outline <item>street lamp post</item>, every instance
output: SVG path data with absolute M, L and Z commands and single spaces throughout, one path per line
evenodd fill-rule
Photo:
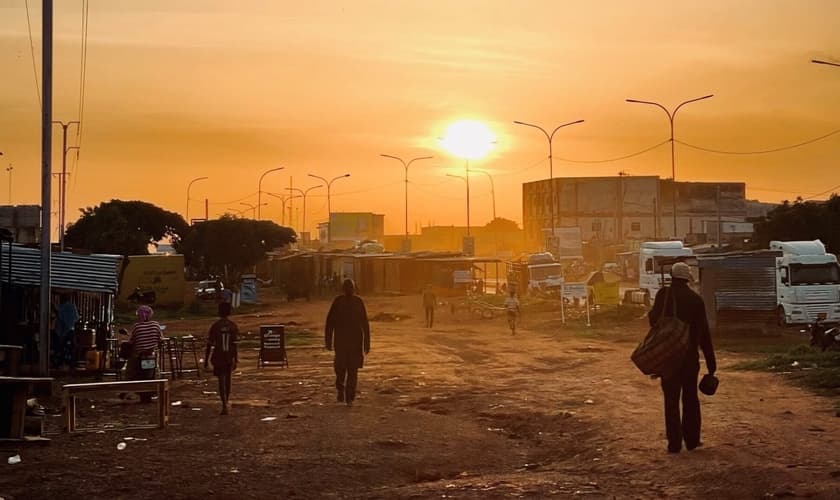
M 257 215 L 257 211 L 258 209 L 261 205 L 260 204 L 256 205 L 254 205 L 244 202 L 240 202 L 240 204 L 247 207 L 247 208 L 242 211 L 243 212 L 246 210 L 252 210 L 252 219 L 256 219 Z M 266 204 L 261 204 L 264 205 Z
M 279 171 L 284 169 L 284 167 L 279 167 L 268 170 L 261 175 L 258 182 L 258 194 L 257 213 L 256 218 L 261 220 L 261 212 L 260 208 L 262 205 L 261 200 L 261 196 L 262 192 L 261 185 L 264 177 L 268 174 L 272 172 Z
M 329 180 L 323 177 L 315 175 L 310 173 L 308 176 L 318 179 L 324 182 L 326 186 L 327 190 L 327 199 L 328 217 L 327 226 L 328 234 L 327 243 L 331 242 L 331 201 L 330 203 L 331 186 L 333 182 L 339 179 L 348 177 L 351 175 L 348 173 L 337 176 Z M 305 218 L 305 212 L 304 214 L 304 220 Z M 305 198 L 304 201 L 305 204 Z
M 285 188 L 288 190 L 299 194 L 303 201 L 302 229 L 301 234 L 306 233 L 306 199 L 309 192 L 315 189 L 322 187 L 321 185 L 316 185 L 303 190 L 299 188 Z
M 186 215 L 186 220 L 188 225 L 190 225 L 189 213 L 190 197 L 190 192 L 192 185 L 196 182 L 209 179 L 206 176 L 204 177 L 200 177 L 192 180 L 188 183 L 187 192 Z
M 281 220 L 281 224 L 286 225 L 286 204 L 291 198 L 284 195 L 275 194 L 277 193 L 266 192 L 267 195 L 274 197 L 281 200 L 282 205 Z
M 69 126 L 74 124 L 78 127 L 81 122 L 77 121 L 62 122 L 60 121 L 52 121 L 52 124 L 59 124 L 62 128 L 62 170 L 60 180 L 60 189 L 59 193 L 60 205 L 58 216 L 59 216 L 59 248 L 62 253 L 64 250 L 64 240 L 66 197 L 67 156 L 68 152 L 73 149 L 80 149 L 76 146 L 67 148 L 67 133 Z
M 452 174 L 445 174 L 450 177 L 461 179 L 465 182 L 467 191 L 466 204 L 467 229 L 467 236 L 470 236 L 470 208 L 469 185 L 469 180 L 467 176 L 463 176 Z
M 840 63 L 833 62 L 821 60 L 813 59 L 810 61 L 815 64 L 827 65 L 829 66 L 840 67 Z
M 656 106 L 663 110 L 668 117 L 670 126 L 671 160 L 672 174 L 672 196 L 673 218 L 673 228 L 674 238 L 677 238 L 677 209 L 676 194 L 677 188 L 675 174 L 675 152 L 674 129 L 674 121 L 676 114 L 679 110 L 684 105 L 713 97 L 713 93 L 704 96 L 684 101 L 675 107 L 673 111 L 670 111 L 662 105 L 655 102 L 632 99 L 626 99 L 626 102 L 651 105 Z
M 545 136 L 548 142 L 549 148 L 550 183 L 550 201 L 551 205 L 550 210 L 551 235 L 555 236 L 555 210 L 556 198 L 555 187 L 553 181 L 553 138 L 555 134 L 559 129 L 572 125 L 582 123 L 585 121 L 581 119 L 571 122 L 565 123 L 556 127 L 550 134 L 545 129 L 540 126 L 526 122 L 518 121 L 512 122 L 515 124 L 531 127 L 540 130 Z
M 493 220 L 496 220 L 496 204 L 495 193 L 494 182 L 493 178 L 490 173 L 484 170 L 472 170 L 475 172 L 481 173 L 486 175 L 490 182 L 491 191 L 492 207 Z
M 396 156 L 385 154 L 381 154 L 380 156 L 397 160 L 403 165 L 405 173 L 405 223 L 405 240 L 409 241 L 408 208 L 408 171 L 410 166 L 413 162 L 433 158 L 432 156 L 416 157 L 407 162 L 406 162 L 401 158 Z
M 13 165 L 10 163 L 6 169 L 9 175 L 9 180 L 8 201 L 9 205 L 12 205 L 12 172 L 14 169 Z M 1 152 L 0 155 L 2 154 Z

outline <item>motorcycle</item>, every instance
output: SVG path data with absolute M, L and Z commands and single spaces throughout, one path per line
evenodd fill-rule
M 840 327 L 836 326 L 828 325 L 822 322 L 825 317 L 818 317 L 814 323 L 809 325 L 810 343 L 812 347 L 820 348 L 822 352 L 829 350 L 840 350 Z
M 128 300 L 135 303 L 146 305 L 154 305 L 156 301 L 156 292 L 152 290 L 143 291 L 140 287 L 137 287 L 132 294 L 128 296 Z
M 153 380 L 157 378 L 157 356 L 155 350 L 138 353 L 139 363 L 139 368 L 134 375 L 134 380 Z M 133 356 L 133 345 L 128 341 L 120 343 L 119 353 L 119 357 L 127 361 Z M 153 393 L 139 393 L 142 402 L 151 402 Z M 119 333 L 127 336 L 129 333 L 125 328 L 120 328 Z M 122 393 L 119 397 L 124 398 L 126 394 Z

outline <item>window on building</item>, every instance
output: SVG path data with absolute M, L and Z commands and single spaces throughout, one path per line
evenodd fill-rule
M 631 231 L 636 232 L 640 231 L 641 229 L 641 223 L 639 222 L 632 222 L 631 225 Z

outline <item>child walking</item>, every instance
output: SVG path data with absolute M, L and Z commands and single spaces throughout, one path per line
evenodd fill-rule
M 208 366 L 208 361 L 212 362 L 214 375 L 218 377 L 219 393 L 222 404 L 221 414 L 226 416 L 229 412 L 229 402 L 231 387 L 231 376 L 237 365 L 238 357 L 237 343 L 238 335 L 238 326 L 229 319 L 232 305 L 228 302 L 222 302 L 217 305 L 220 319 L 212 325 L 209 332 L 204 364 L 206 370 Z

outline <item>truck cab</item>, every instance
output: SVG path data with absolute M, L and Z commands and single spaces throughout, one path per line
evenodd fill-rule
M 644 303 L 648 304 L 653 300 L 660 289 L 670 284 L 670 266 L 674 263 L 680 261 L 689 261 L 694 259 L 694 254 L 692 249 L 684 246 L 683 241 L 665 241 L 661 242 L 642 242 L 639 252 L 639 290 L 644 296 Z
M 776 258 L 777 321 L 780 326 L 799 325 L 812 323 L 818 319 L 826 323 L 840 323 L 840 267 L 836 256 L 826 252 L 824 244 L 819 240 L 812 241 L 771 241 L 770 250 L 782 251 L 782 256 Z
M 557 261 L 551 253 L 546 252 L 528 255 L 527 261 L 528 281 L 528 292 L 532 294 L 558 296 L 564 282 L 563 272 L 563 268 L 561 263 Z

